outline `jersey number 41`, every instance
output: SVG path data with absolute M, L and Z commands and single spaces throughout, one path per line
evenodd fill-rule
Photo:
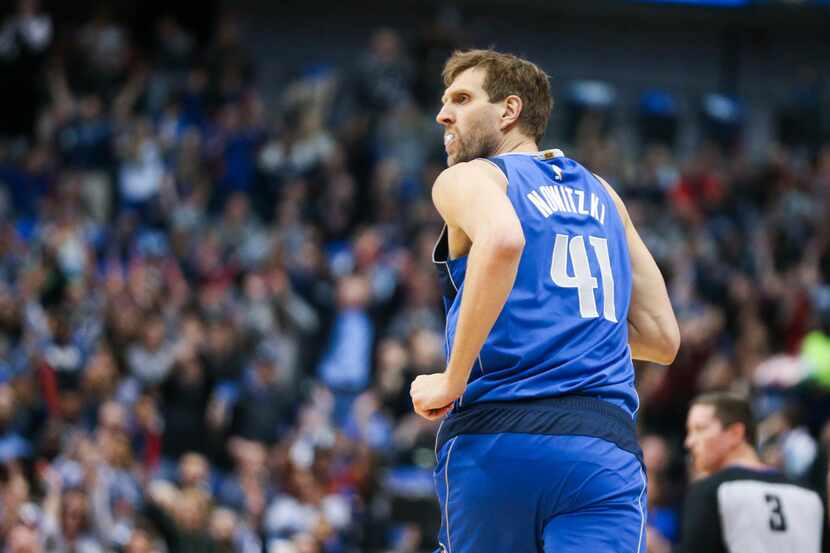
M 580 235 L 572 236 L 557 233 L 554 247 L 550 275 L 556 285 L 563 288 L 575 288 L 578 293 L 580 316 L 584 318 L 595 318 L 599 317 L 594 289 L 598 287 L 597 280 L 591 272 L 586 250 L 584 237 Z M 600 269 L 603 291 L 603 317 L 610 322 L 618 322 L 616 317 L 613 274 L 610 261 L 606 239 L 588 235 L 588 241 L 592 248 Z M 574 275 L 567 274 L 568 257 L 570 257 Z

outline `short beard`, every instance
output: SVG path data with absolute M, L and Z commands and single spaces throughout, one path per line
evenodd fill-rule
M 492 157 L 498 148 L 498 137 L 492 133 L 488 133 L 483 129 L 483 125 L 476 125 L 470 129 L 465 138 L 459 137 L 455 140 L 459 140 L 458 150 L 454 158 L 448 158 L 448 165 L 453 165 L 458 163 L 471 161 L 475 159 Z

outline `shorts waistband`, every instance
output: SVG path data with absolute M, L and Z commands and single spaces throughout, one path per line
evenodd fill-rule
M 436 452 L 440 451 L 443 445 L 452 438 L 464 434 L 482 434 L 519 433 L 549 435 L 582 435 L 604 439 L 633 454 L 642 464 L 642 453 L 637 437 L 636 426 L 632 417 L 621 408 L 607 401 L 587 396 L 565 396 L 532 400 L 476 403 L 451 412 L 443 422 L 436 437 Z

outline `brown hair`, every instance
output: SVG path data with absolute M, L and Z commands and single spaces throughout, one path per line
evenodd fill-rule
M 690 406 L 699 405 L 705 405 L 712 406 L 715 411 L 715 417 L 720 421 L 723 428 L 725 429 L 733 424 L 740 423 L 744 425 L 745 433 L 745 441 L 754 446 L 756 438 L 756 429 L 751 407 L 749 401 L 735 394 L 726 392 L 711 392 L 699 396 L 693 400 Z
M 522 99 L 523 107 L 518 120 L 519 128 L 534 139 L 538 144 L 543 138 L 554 102 L 550 93 L 549 76 L 536 65 L 531 62 L 513 55 L 491 50 L 477 49 L 465 51 L 455 51 L 447 61 L 441 74 L 446 88 L 465 70 L 477 67 L 485 68 L 486 74 L 484 79 L 483 88 L 488 95 L 490 102 L 500 102 L 510 95 L 516 95 Z

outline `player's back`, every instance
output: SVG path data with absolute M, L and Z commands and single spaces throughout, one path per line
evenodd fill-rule
M 517 153 L 498 156 L 490 159 L 508 178 L 507 194 L 521 222 L 526 241 L 514 287 L 474 366 L 464 395 L 458 401 L 459 407 L 486 401 L 510 401 L 570 395 L 586 395 L 608 400 L 634 415 L 638 405 L 628 341 L 627 318 L 631 292 L 631 271 L 624 226 L 611 196 L 597 178 L 578 163 L 563 156 L 557 149 L 533 154 Z M 449 261 L 446 231 L 437 244 L 434 259 L 445 268 L 445 305 L 447 309 L 447 353 L 451 352 L 464 284 L 466 256 Z

